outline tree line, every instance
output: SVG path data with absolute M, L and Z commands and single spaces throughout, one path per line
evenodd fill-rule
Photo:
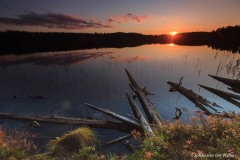
M 240 53 L 240 25 L 231 26 L 220 28 L 211 32 L 192 32 L 180 33 L 174 36 L 170 35 L 145 35 L 137 33 L 124 33 L 120 32 L 114 33 L 55 33 L 34 32 L 14 31 L 4 31 L 0 32 L 0 39 L 1 43 L 0 48 L 0 54 L 21 54 L 38 52 L 53 51 L 76 50 L 81 49 L 104 48 L 112 48 L 133 47 L 142 45 L 147 44 L 161 44 L 174 43 L 178 45 L 206 45 L 214 49 L 225 50 L 231 51 L 234 53 Z

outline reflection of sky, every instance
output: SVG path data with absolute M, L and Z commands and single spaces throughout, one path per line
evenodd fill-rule
M 201 84 L 226 91 L 228 87 L 207 76 L 208 74 L 217 75 L 230 78 L 234 78 L 232 72 L 227 73 L 226 67 L 232 62 L 234 64 L 240 55 L 231 53 L 212 50 L 204 46 L 196 47 L 183 46 L 153 45 L 144 45 L 144 46 L 132 48 L 114 49 L 87 50 L 84 52 L 72 51 L 74 52 L 62 52 L 60 57 L 54 57 L 59 53 L 46 53 L 27 56 L 21 56 L 11 57 L 10 59 L 0 57 L 0 62 L 5 59 L 5 66 L 1 65 L 0 70 L 0 112 L 5 112 L 25 114 L 34 114 L 47 115 L 53 108 L 57 108 L 55 114 L 63 116 L 82 117 L 91 117 L 97 119 L 111 119 L 99 113 L 86 108 L 84 105 L 85 102 L 101 107 L 106 108 L 125 116 L 128 113 L 132 113 L 124 93 L 129 90 L 127 77 L 124 70 L 126 67 L 141 86 L 146 86 L 149 91 L 156 94 L 155 96 L 150 96 L 157 110 L 165 120 L 170 120 L 174 117 L 175 111 L 175 107 L 186 107 L 192 113 L 196 108 L 190 101 L 176 92 L 172 93 L 168 92 L 169 87 L 165 81 L 169 80 L 177 83 L 183 75 L 183 86 L 201 95 L 211 101 L 223 106 L 226 111 L 231 110 L 240 111 L 238 108 L 203 89 L 200 89 L 196 84 Z M 34 99 L 29 96 L 44 96 L 44 99 Z M 44 63 L 47 58 L 51 59 Z M 11 63 L 16 65 L 9 65 Z
M 81 63 L 91 59 L 91 60 L 103 57 L 104 56 L 111 54 L 110 52 L 78 52 L 74 51 L 76 52 L 71 52 L 53 53 L 41 53 L 21 55 L 20 56 L 12 55 L 5 55 L 0 57 L 0 66 L 6 66 L 19 64 L 23 64 L 32 63 L 38 65 L 42 65 L 46 66 L 51 65 L 66 65 L 78 63 Z

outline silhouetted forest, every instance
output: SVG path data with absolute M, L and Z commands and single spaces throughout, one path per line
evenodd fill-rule
M 173 43 L 179 45 L 192 45 L 196 46 L 201 45 L 206 45 L 214 49 L 225 50 L 230 51 L 234 53 L 240 53 L 240 25 L 231 26 L 220 28 L 211 32 L 196 32 L 180 33 L 174 36 L 168 35 L 146 35 L 135 33 L 124 33 L 120 32 L 116 33 L 52 33 L 32 32 L 10 31 L 0 32 L 0 39 L 1 43 L 0 50 L 0 54 L 18 54 L 51 51 L 78 50 L 76 49 L 106 48 L 112 48 L 133 47 L 142 45 L 147 44 L 160 44 Z

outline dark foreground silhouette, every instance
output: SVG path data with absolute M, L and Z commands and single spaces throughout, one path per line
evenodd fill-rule
M 89 33 L 52 33 L 32 32 L 10 31 L 0 32 L 0 39 L 1 43 L 0 48 L 0 54 L 21 54 L 38 52 L 53 51 L 77 50 L 80 49 L 105 48 L 114 48 L 133 47 L 142 45 L 147 44 L 162 44 L 173 43 L 179 45 L 188 45 L 195 46 L 206 45 L 214 49 L 230 51 L 234 53 L 240 53 L 240 26 L 236 25 L 237 26 L 231 26 L 220 28 L 214 31 L 210 32 L 194 32 L 180 33 L 174 36 L 168 35 L 146 35 L 135 33 L 108 33 L 104 34 L 96 33 L 93 34 Z

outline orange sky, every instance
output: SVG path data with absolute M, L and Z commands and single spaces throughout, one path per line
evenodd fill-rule
M 90 0 L 86 1 L 80 0 L 50 0 L 52 1 L 43 0 L 39 1 L 25 0 L 18 1 L 14 0 L 1 0 L 0 5 L 0 30 L 19 30 L 30 31 L 53 32 L 99 32 L 103 33 L 116 32 L 136 32 L 146 34 L 164 34 L 173 31 L 181 32 L 202 31 L 211 31 L 223 26 L 234 25 L 239 25 L 240 19 L 240 0 L 154 0 L 145 1 L 143 0 L 119 1 L 108 1 Z

